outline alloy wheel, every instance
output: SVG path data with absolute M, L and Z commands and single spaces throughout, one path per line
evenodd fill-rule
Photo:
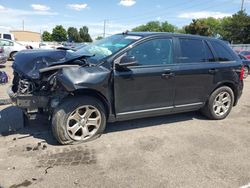
M 213 106 L 214 113 L 218 116 L 222 116 L 226 114 L 230 108 L 232 101 L 231 95 L 227 92 L 222 92 L 220 93 L 216 96 L 214 101 Z
M 95 107 L 90 105 L 85 105 L 80 107 L 79 107 L 70 114 L 67 121 L 67 132 L 70 138 L 77 141 L 82 140 L 88 139 L 94 136 L 95 134 L 98 130 L 101 124 L 101 114 L 99 110 Z

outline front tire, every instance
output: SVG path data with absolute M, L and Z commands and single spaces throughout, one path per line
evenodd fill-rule
M 17 52 L 11 52 L 10 57 L 10 59 L 14 61 L 15 60 L 15 56 Z
M 106 116 L 105 109 L 103 105 L 99 100 L 92 97 L 72 97 L 67 99 L 56 109 L 52 118 L 52 128 L 53 134 L 59 143 L 64 144 L 62 145 L 69 144 L 75 144 L 89 141 L 94 139 L 100 136 L 104 130 L 106 125 Z
M 204 115 L 210 119 L 215 120 L 221 120 L 226 118 L 229 114 L 230 113 L 234 103 L 234 94 L 231 88 L 226 86 L 222 86 L 214 91 L 210 96 L 206 104 L 201 110 L 201 111 Z

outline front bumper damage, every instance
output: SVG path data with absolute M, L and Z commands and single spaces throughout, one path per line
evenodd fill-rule
M 12 90 L 12 88 L 11 86 L 8 90 L 8 94 L 11 100 L 16 106 L 24 108 L 44 108 L 48 106 L 49 102 L 49 98 L 45 96 L 35 96 L 31 94 L 23 95 L 19 95 L 15 94 Z
M 13 92 L 12 87 L 11 85 L 8 90 L 8 94 L 13 104 L 23 109 L 25 109 L 29 112 L 37 112 L 39 108 L 44 109 L 45 109 L 49 107 L 50 105 L 50 101 L 51 99 L 47 96 L 37 95 L 27 94 L 23 95 L 19 94 Z

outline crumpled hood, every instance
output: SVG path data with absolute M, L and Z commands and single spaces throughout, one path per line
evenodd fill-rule
M 15 57 L 15 60 L 13 64 L 13 69 L 18 73 L 26 77 L 34 79 L 38 79 L 40 76 L 39 70 L 46 67 L 50 67 L 50 66 L 70 63 L 75 60 L 87 56 L 85 57 L 91 56 L 90 54 L 80 55 L 69 51 L 63 50 L 25 50 L 17 53 Z

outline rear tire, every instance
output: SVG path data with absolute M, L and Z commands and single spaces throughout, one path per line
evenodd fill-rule
M 248 77 L 249 73 L 249 69 L 246 65 L 244 68 L 244 73 L 243 78 L 246 79 Z
M 100 136 L 104 130 L 106 125 L 106 116 L 105 109 L 103 105 L 99 100 L 92 97 L 72 97 L 67 99 L 56 109 L 52 118 L 52 130 L 53 134 L 59 143 L 64 145 L 67 144 L 76 144 L 93 140 Z
M 201 110 L 202 114 L 209 118 L 209 119 L 216 120 L 221 120 L 226 118 L 229 114 L 233 106 L 234 102 L 234 94 L 231 88 L 226 86 L 222 86 L 214 91 L 210 96 L 206 104 Z

